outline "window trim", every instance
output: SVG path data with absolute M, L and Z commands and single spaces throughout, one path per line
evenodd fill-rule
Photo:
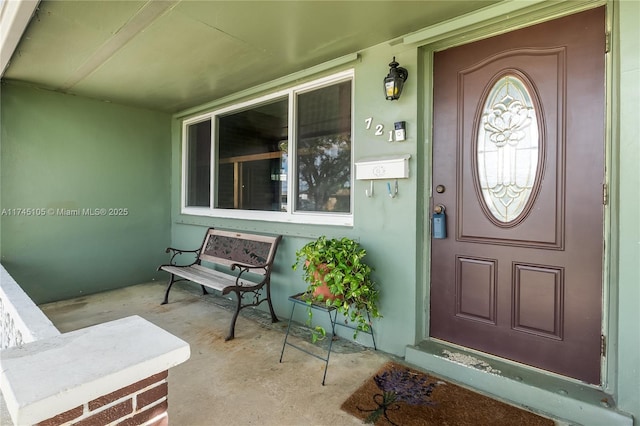
M 354 114 L 355 74 L 354 69 L 350 69 L 335 74 L 244 101 L 236 103 L 182 120 L 181 145 L 181 214 L 194 216 L 290 223 L 345 226 L 353 226 L 355 169 L 354 160 Z M 288 172 L 287 179 L 287 212 L 258 210 L 224 209 L 214 208 L 215 202 L 216 184 L 215 179 L 217 171 L 216 154 L 217 117 L 224 114 L 244 109 L 280 98 L 287 98 L 289 111 L 288 118 L 288 144 L 290 152 L 295 152 L 296 134 L 296 119 L 297 95 L 324 87 L 346 81 L 351 81 L 351 142 L 350 213 L 335 213 L 294 211 L 296 194 L 294 181 L 297 164 L 295 155 L 289 155 L 287 161 Z M 211 119 L 211 146 L 210 203 L 209 207 L 186 206 L 187 189 L 188 141 L 188 126 Z

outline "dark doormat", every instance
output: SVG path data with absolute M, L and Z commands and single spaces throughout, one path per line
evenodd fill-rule
M 378 373 L 369 379 L 352 395 L 342 404 L 341 409 L 365 422 L 381 426 L 395 425 L 399 426 L 440 425 L 460 426 L 499 425 L 512 426 L 555 425 L 554 421 L 474 392 L 438 378 L 396 363 L 391 362 L 384 365 Z

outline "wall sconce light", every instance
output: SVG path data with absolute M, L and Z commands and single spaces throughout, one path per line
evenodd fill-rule
M 399 65 L 395 60 L 395 55 L 393 61 L 389 64 L 390 68 L 389 73 L 384 79 L 384 89 L 386 100 L 396 100 L 400 98 L 404 83 L 408 76 L 408 71 L 404 68 L 397 66 Z

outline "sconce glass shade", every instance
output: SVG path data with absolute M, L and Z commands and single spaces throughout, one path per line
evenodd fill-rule
M 395 61 L 395 57 L 393 57 L 393 61 L 389 64 L 390 68 L 389 73 L 384 79 L 384 92 L 387 100 L 396 100 L 400 98 L 404 83 L 408 76 L 408 72 L 405 68 L 399 67 L 399 64 Z

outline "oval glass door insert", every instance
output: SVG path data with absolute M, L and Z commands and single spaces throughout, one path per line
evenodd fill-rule
M 532 194 L 539 165 L 539 152 L 540 146 L 537 114 L 529 91 L 523 80 L 514 74 L 507 74 L 497 80 L 489 92 L 478 124 L 476 161 L 478 181 L 486 208 L 500 224 L 508 224 L 518 220 L 523 213 Z

